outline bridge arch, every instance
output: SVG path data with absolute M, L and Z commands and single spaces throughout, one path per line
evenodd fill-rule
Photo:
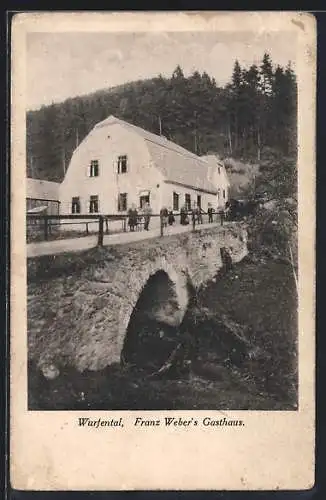
M 172 327 L 178 326 L 182 321 L 188 305 L 189 299 L 188 279 L 186 266 L 178 269 L 164 257 L 160 257 L 154 261 L 134 270 L 127 285 L 129 299 L 126 305 L 120 309 L 119 334 L 120 353 L 122 352 L 131 322 L 135 321 L 135 316 L 141 314 L 146 315 L 149 321 L 152 320 L 168 324 Z

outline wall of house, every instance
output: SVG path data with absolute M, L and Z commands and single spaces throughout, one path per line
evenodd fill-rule
M 226 173 L 225 168 L 221 161 L 214 155 L 209 155 L 204 158 L 207 160 L 210 166 L 209 171 L 209 179 L 218 191 L 214 201 L 214 206 L 220 208 L 224 208 L 226 203 L 229 198 L 229 181 Z
M 65 178 L 60 187 L 61 213 L 66 214 L 71 213 L 71 203 L 73 197 L 80 197 L 81 213 L 89 213 L 89 200 L 91 195 L 99 195 L 99 213 L 108 214 L 118 214 L 118 193 L 127 193 L 127 199 L 128 209 L 133 202 L 139 207 L 139 198 L 141 191 L 150 190 L 151 205 L 154 211 L 159 210 L 161 203 L 161 194 L 162 176 L 158 171 L 151 168 L 149 154 L 143 139 L 125 129 L 120 124 L 114 124 L 103 127 L 95 127 L 75 151 L 66 174 Z M 117 161 L 119 155 L 127 155 L 128 161 L 128 173 L 117 174 Z M 99 177 L 89 177 L 88 169 L 92 160 L 99 160 Z
M 224 208 L 227 201 L 228 201 L 229 197 L 229 184 L 226 177 L 223 173 L 221 167 L 221 174 L 215 173 L 214 176 L 215 177 L 214 184 L 218 186 L 218 193 L 216 196 L 216 206 L 222 208 Z
M 173 208 L 173 191 L 179 195 L 179 210 L 185 203 L 185 195 L 190 193 L 191 201 L 191 206 L 195 201 L 197 204 L 197 196 L 200 195 L 201 197 L 201 206 L 204 211 L 207 211 L 208 203 L 212 203 L 215 207 L 216 199 L 216 195 L 208 193 L 203 192 L 195 189 L 170 183 L 164 183 L 162 191 L 162 204 L 168 208 Z
M 98 196 L 99 204 L 99 213 L 106 214 L 126 214 L 133 203 L 139 208 L 141 195 L 148 191 L 150 195 L 150 203 L 154 214 L 158 214 L 162 206 L 173 207 L 173 192 L 179 193 L 179 210 L 185 202 L 185 195 L 190 194 L 192 204 L 197 201 L 197 195 L 201 196 L 201 207 L 206 211 L 210 202 L 214 208 L 224 205 L 228 198 L 228 191 L 227 178 L 221 168 L 219 175 L 216 160 L 211 158 L 210 180 L 220 191 L 220 196 L 179 185 L 165 182 L 162 174 L 157 168 L 144 139 L 122 125 L 117 123 L 99 125 L 95 127 L 74 152 L 64 180 L 60 186 L 59 195 L 61 203 L 60 214 L 72 214 L 72 197 L 78 197 L 80 201 L 80 214 L 89 214 L 90 196 Z M 118 174 L 118 156 L 127 155 L 127 172 Z M 127 211 L 118 211 L 118 202 L 119 194 L 127 193 Z M 97 160 L 99 165 L 99 175 L 95 177 L 90 177 L 89 168 L 92 160 Z M 76 225 L 64 224 L 61 229 L 70 230 L 85 230 L 85 226 L 81 224 Z M 121 230 L 121 221 L 110 223 L 110 230 Z M 159 218 L 152 218 L 151 227 L 159 226 Z M 98 222 L 88 225 L 88 229 L 97 231 Z M 226 195 L 223 199 L 223 188 Z

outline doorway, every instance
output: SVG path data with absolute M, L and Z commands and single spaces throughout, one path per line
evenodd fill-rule
M 139 201 L 139 205 L 142 210 L 145 207 L 146 203 L 150 204 L 150 195 L 148 194 L 149 195 L 144 195 L 140 196 Z

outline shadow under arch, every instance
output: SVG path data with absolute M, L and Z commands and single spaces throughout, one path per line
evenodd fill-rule
M 121 355 L 122 362 L 133 364 L 140 368 L 154 369 L 162 365 L 176 346 L 179 340 L 179 328 L 185 314 L 188 303 L 188 285 L 185 277 L 171 276 L 167 270 L 158 269 L 149 276 L 138 297 L 129 319 Z

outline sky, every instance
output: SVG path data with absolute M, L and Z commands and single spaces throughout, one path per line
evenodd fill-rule
M 27 33 L 27 73 L 26 77 L 27 93 L 27 109 L 35 109 L 53 102 L 60 102 L 68 98 L 140 79 L 150 78 L 161 74 L 170 77 L 175 67 L 179 64 L 187 76 L 196 70 L 200 72 L 206 71 L 210 76 L 215 78 L 218 85 L 224 85 L 230 80 L 235 59 L 239 60 L 240 64 L 247 67 L 254 63 L 259 63 L 265 51 L 270 54 L 273 62 L 284 66 L 291 60 L 295 70 L 295 51 L 296 45 L 293 32 L 262 33 L 244 32 L 198 32 L 108 33 L 103 32 L 85 33 L 72 32 L 68 33 Z

